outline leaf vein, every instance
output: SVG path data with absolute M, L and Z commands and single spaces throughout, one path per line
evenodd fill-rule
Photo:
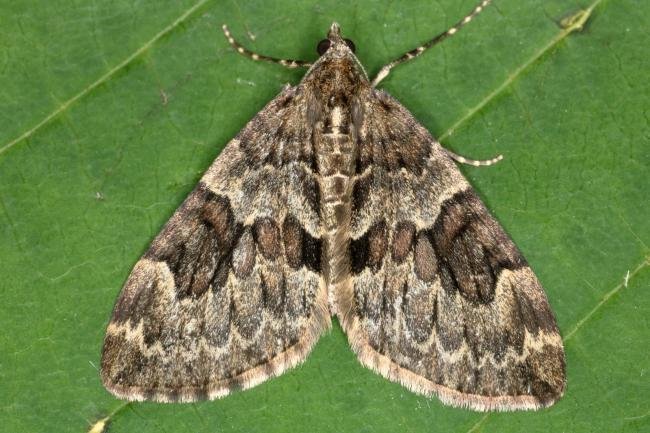
M 541 48 L 530 58 L 509 74 L 505 80 L 496 88 L 488 94 L 476 105 L 467 112 L 442 134 L 437 138 L 441 141 L 453 134 L 456 129 L 479 113 L 486 105 L 497 97 L 502 93 L 526 71 L 529 67 L 535 63 L 547 53 L 552 50 L 571 33 L 581 30 L 595 8 L 603 0 L 595 0 L 587 9 L 583 10 L 572 16 L 569 20 L 565 20 L 566 24 L 564 28 L 557 34 L 545 45 Z
M 159 40 L 174 30 L 191 16 L 197 10 L 211 0 L 201 0 L 184 12 L 170 24 L 155 35 L 125 59 L 71 98 L 60 104 L 58 108 L 53 111 L 34 126 L 19 136 L 0 147 L 0 155 L 1 155 L 17 144 L 29 138 L 44 126 L 64 112 L 72 105 L 87 95 L 96 88 L 103 84 L 131 63 L 145 52 Z

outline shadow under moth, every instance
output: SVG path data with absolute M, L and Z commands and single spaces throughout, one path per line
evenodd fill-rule
M 354 54 L 354 43 L 341 37 L 338 25 L 333 23 L 326 38 L 318 44 L 319 59 L 313 63 L 276 59 L 250 52 L 235 41 L 224 25 L 225 38 L 242 55 L 291 67 L 309 67 L 298 86 L 288 86 L 252 119 L 224 149 L 134 267 L 118 298 L 104 339 L 100 378 L 108 390 L 122 399 L 185 402 L 222 397 L 234 390 L 250 388 L 302 362 L 336 315 L 362 365 L 420 394 L 435 395 L 446 404 L 480 410 L 535 409 L 553 404 L 565 389 L 565 366 L 563 346 L 553 314 L 540 283 L 518 249 L 488 211 L 453 161 L 485 166 L 497 161 L 472 161 L 444 149 L 397 100 L 375 87 L 393 67 L 423 53 L 426 49 L 458 31 L 490 2 L 485 0 L 453 27 L 383 67 L 372 82 Z

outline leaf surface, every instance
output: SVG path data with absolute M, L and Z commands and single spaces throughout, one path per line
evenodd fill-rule
M 485 158 L 504 153 L 505 160 L 491 168 L 462 167 L 465 174 L 529 260 L 544 285 L 567 343 L 568 385 L 565 397 L 553 407 L 539 412 L 484 414 L 443 406 L 438 400 L 421 397 L 364 369 L 357 362 L 338 326 L 321 340 L 305 364 L 283 376 L 221 400 L 190 405 L 124 404 L 102 389 L 97 368 L 104 331 L 114 301 L 131 267 L 225 144 L 287 82 L 296 83 L 303 73 L 238 57 L 219 32 L 224 21 L 246 46 L 271 56 L 315 59 L 315 47 L 334 19 L 357 45 L 359 57 L 372 76 L 383 64 L 451 25 L 474 6 L 472 0 L 382 2 L 292 1 L 284 0 L 241 2 L 192 1 L 84 2 L 32 0 L 0 3 L 1 60 L 0 113 L 0 375 L 0 422 L 8 432 L 82 432 L 108 416 L 112 432 L 257 432 L 312 431 L 389 432 L 650 431 L 650 387 L 647 352 L 650 330 L 649 120 L 650 72 L 648 20 L 650 3 L 630 0 L 578 1 L 554 0 L 530 2 L 498 0 L 458 34 L 418 59 L 394 70 L 381 86 L 402 102 L 445 146 L 468 157 Z

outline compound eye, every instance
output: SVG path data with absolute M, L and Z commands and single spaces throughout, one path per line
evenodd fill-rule
M 345 44 L 347 45 L 350 50 L 354 53 L 356 52 L 356 47 L 353 41 L 352 40 L 345 38 L 347 39 L 344 39 Z
M 318 54 L 322 56 L 330 47 L 331 43 L 329 39 L 324 39 L 319 42 L 317 46 L 317 50 Z

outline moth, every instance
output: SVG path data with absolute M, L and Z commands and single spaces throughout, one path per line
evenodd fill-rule
M 220 154 L 134 267 L 119 296 L 105 334 L 100 376 L 106 388 L 120 399 L 188 402 L 222 397 L 234 390 L 250 388 L 302 362 L 336 315 L 362 365 L 421 394 L 438 396 L 443 403 L 478 410 L 535 409 L 552 405 L 565 389 L 565 364 L 562 340 L 543 288 L 518 249 L 488 211 L 453 161 L 485 166 L 497 161 L 470 161 L 443 148 L 400 103 L 376 86 L 394 66 L 409 60 L 459 30 L 490 2 L 484 0 L 455 26 L 383 67 L 375 79 L 370 82 L 350 40 L 344 39 L 336 22 L 318 45 L 319 59 L 313 63 L 267 57 L 243 49 L 224 25 L 225 37 L 240 54 L 290 67 L 309 67 L 298 86 L 288 86 L 250 121 Z

